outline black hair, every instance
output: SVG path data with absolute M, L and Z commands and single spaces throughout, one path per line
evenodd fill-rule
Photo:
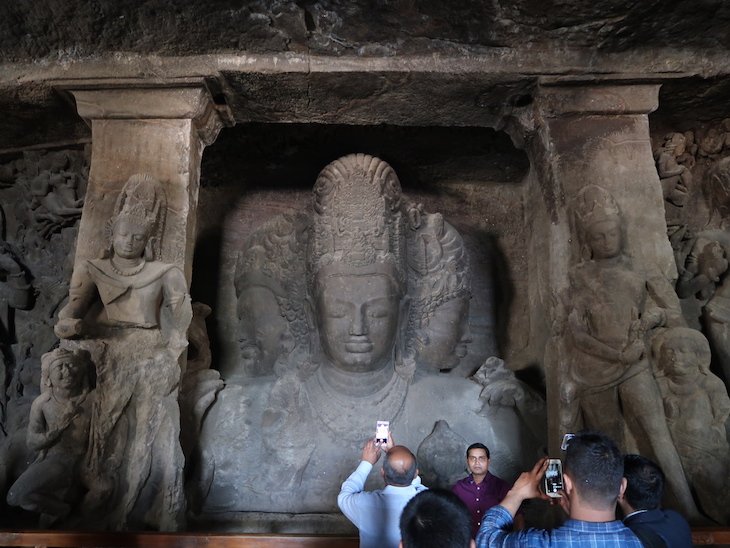
M 488 459 L 490 459 L 490 452 L 487 446 L 481 443 L 477 442 L 470 445 L 467 449 L 466 454 L 467 459 L 469 455 L 469 451 L 473 449 L 481 449 L 485 450 L 487 458 Z
M 650 510 L 659 508 L 664 491 L 665 475 L 659 466 L 649 459 L 637 454 L 629 454 L 624 456 L 624 475 L 627 480 L 627 487 L 625 493 L 626 501 L 636 510 Z
M 417 467 L 417 461 L 415 456 L 409 451 L 412 461 L 409 467 L 402 470 L 398 470 L 393 467 L 390 462 L 390 454 L 387 454 L 383 464 L 383 469 L 385 482 L 389 485 L 400 486 L 406 486 L 410 485 L 416 475 Z
M 457 496 L 450 491 L 442 489 L 430 489 L 419 493 L 409 501 L 403 510 L 400 519 L 401 540 L 404 548 L 469 548 L 471 539 L 471 518 L 468 508 Z
M 596 509 L 602 510 L 612 508 L 617 501 L 624 472 L 623 457 L 613 440 L 601 433 L 592 431 L 582 431 L 569 441 L 566 452 L 565 465 L 565 471 L 573 482 L 574 487 L 585 502 Z

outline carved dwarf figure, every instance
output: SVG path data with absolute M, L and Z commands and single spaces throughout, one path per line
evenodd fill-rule
M 87 351 L 72 352 L 64 349 L 58 349 L 44 355 L 42 359 L 42 392 L 34 401 L 31 408 L 27 436 L 27 445 L 33 450 L 39 452 L 37 458 L 16 481 L 7 493 L 8 504 L 41 514 L 41 526 L 46 527 L 69 516 L 70 512 L 80 501 L 85 492 L 83 468 L 84 458 L 88 445 L 93 391 L 90 386 L 91 361 Z
M 722 524 L 730 524 L 730 447 L 727 436 L 727 420 L 730 413 L 730 399 L 721 380 L 710 372 L 710 349 L 706 339 L 699 331 L 689 328 L 677 327 L 665 331 L 654 338 L 652 345 L 658 371 L 658 383 L 662 394 L 668 425 L 689 481 L 698 498 L 702 510 L 714 520 Z
M 184 460 L 179 440 L 180 420 L 177 398 L 181 372 L 178 359 L 187 345 L 186 331 L 193 316 L 184 273 L 176 266 L 156 260 L 160 250 L 166 212 L 166 199 L 160 184 L 148 175 L 134 175 L 126 182 L 117 200 L 110 226 L 110 246 L 105 257 L 77 264 L 72 279 L 68 304 L 60 311 L 55 330 L 60 338 L 91 337 L 106 344 L 105 358 L 97 364 L 98 378 L 87 466 L 93 488 L 85 500 L 85 512 L 90 526 L 117 529 L 133 528 L 176 529 L 180 524 L 184 507 L 182 476 Z
M 637 272 L 624 252 L 623 226 L 620 211 L 613 197 L 603 188 L 589 184 L 579 192 L 572 207 L 584 260 L 572 268 L 570 275 L 571 292 L 566 332 L 570 341 L 569 392 L 586 427 L 603 431 L 626 447 L 624 430 L 627 425 L 642 451 L 650 453 L 660 464 L 667 475 L 669 485 L 686 515 L 695 517 L 697 513 L 676 449 L 673 444 L 663 413 L 660 393 L 646 357 L 646 335 L 653 329 L 666 323 L 668 311 L 651 298 L 662 293 L 646 277 Z

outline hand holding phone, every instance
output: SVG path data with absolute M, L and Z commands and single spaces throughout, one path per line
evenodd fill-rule
M 387 445 L 389 438 L 389 421 L 376 421 L 375 443 L 378 445 Z
M 560 491 L 564 491 L 564 485 L 562 467 L 560 459 L 553 459 L 549 459 L 543 482 L 544 491 L 546 495 L 552 498 L 560 498 L 561 496 Z

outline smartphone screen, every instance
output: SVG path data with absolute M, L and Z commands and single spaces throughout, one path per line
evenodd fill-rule
M 562 465 L 560 459 L 548 459 L 548 466 L 544 478 L 544 490 L 547 495 L 553 498 L 560 498 L 559 490 L 560 491 L 564 490 L 563 480 Z
M 381 444 L 387 443 L 388 439 L 389 427 L 389 421 L 377 421 L 376 424 L 375 442 Z

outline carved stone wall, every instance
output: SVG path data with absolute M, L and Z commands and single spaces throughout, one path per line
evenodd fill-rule
M 88 154 L 79 149 L 19 153 L 0 164 L 0 196 L 4 211 L 3 304 L 14 321 L 3 342 L 6 391 L 3 401 L 2 484 L 11 515 L 27 519 L 40 513 L 42 525 L 183 528 L 185 512 L 198 527 L 272 529 L 270 522 L 252 523 L 258 512 L 335 513 L 335 495 L 376 419 L 391 419 L 396 438 L 417 452 L 430 485 L 449 484 L 461 469 L 437 450 L 484 440 L 493 447 L 493 470 L 509 480 L 532 462 L 540 445 L 554 445 L 562 432 L 588 425 L 610 431 L 625 447 L 657 458 L 669 477 L 669 505 L 727 524 L 725 486 L 711 480 L 727 471 L 728 396 L 722 381 L 725 326 L 723 300 L 729 248 L 724 216 L 729 129 L 723 119 L 673 127 L 673 120 L 659 118 L 652 128 L 646 114 L 656 106 L 656 85 L 543 86 L 532 104 L 518 106 L 502 121 L 519 151 L 504 134 L 490 129 L 386 128 L 248 125 L 227 131 L 203 158 L 200 198 L 197 193 L 198 159 L 218 126 L 216 106 L 184 112 L 183 121 L 158 118 L 160 110 L 180 106 L 134 92 L 79 92 L 79 109 L 94 122 L 94 162 L 88 184 Z M 338 349 L 326 297 L 338 287 L 353 307 L 387 295 L 382 342 L 383 356 L 364 365 L 378 370 L 365 380 L 341 365 L 364 366 Z M 379 180 L 360 161 L 384 177 L 389 214 L 354 194 L 339 201 L 317 203 L 333 184 L 337 188 Z M 80 481 L 71 487 L 43 469 L 43 463 L 65 465 Z M 334 206 L 339 229 L 319 228 L 317 216 Z M 119 243 L 137 219 L 141 247 Z M 320 231 L 348 240 L 329 251 Z M 105 508 L 99 498 L 114 501 L 105 521 L 91 521 Z M 49 395 L 68 404 L 69 412 L 46 406 Z M 187 282 L 192 278 L 191 297 L 208 304 L 187 308 Z M 137 476 L 135 461 L 151 470 L 151 483 Z M 81 445 L 87 431 L 88 455 L 60 449 Z M 343 273 L 333 258 L 354 254 Z M 72 264 L 81 207 L 82 236 Z M 161 289 L 151 300 L 139 295 L 149 287 Z M 159 497 L 152 487 L 165 484 L 170 496 Z M 189 322 L 187 366 L 181 355 Z M 152 268 L 161 275 L 136 281 Z M 88 511 L 74 521 L 70 508 Z M 540 392 L 546 387 L 548 419 Z M 37 453 L 39 466 L 25 469 Z M 318 175 L 328 164 L 335 175 Z

